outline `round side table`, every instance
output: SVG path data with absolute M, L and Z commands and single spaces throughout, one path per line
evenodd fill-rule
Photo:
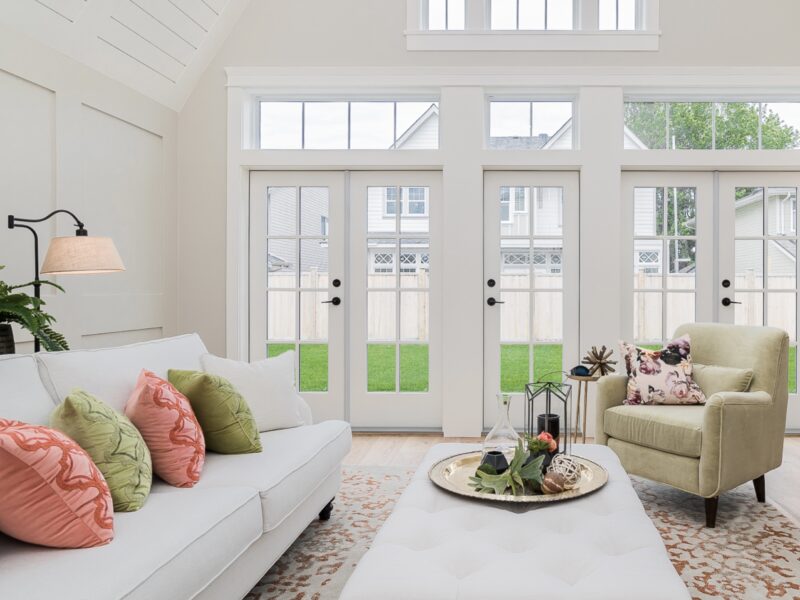
M 567 375 L 567 379 L 575 381 L 578 383 L 577 391 L 575 417 L 575 426 L 572 433 L 573 439 L 573 443 L 577 443 L 578 433 L 578 427 L 581 422 L 582 415 L 582 425 L 581 429 L 582 435 L 582 443 L 586 443 L 586 429 L 588 398 L 588 392 L 589 384 L 597 381 L 601 376 L 587 376 Z M 581 398 L 583 401 L 583 412 L 581 409 Z

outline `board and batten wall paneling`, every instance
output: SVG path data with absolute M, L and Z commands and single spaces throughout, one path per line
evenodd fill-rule
M 66 295 L 44 287 L 43 294 L 48 309 L 58 320 L 55 328 L 66 335 L 72 348 L 103 347 L 148 340 L 176 333 L 176 280 L 177 224 L 176 217 L 177 115 L 173 111 L 32 40 L 10 33 L 0 39 L 0 213 L 38 218 L 59 207 L 74 211 L 85 223 L 90 235 L 112 237 L 127 268 L 126 272 L 103 275 L 63 276 L 51 278 L 66 289 Z M 11 282 L 28 281 L 33 275 L 32 235 L 23 230 L 12 231 L 0 229 L 0 264 L 8 265 L 0 277 Z M 52 235 L 74 235 L 74 225 L 68 215 L 37 225 L 42 261 Z M 32 338 L 17 329 L 17 352 L 32 352 Z

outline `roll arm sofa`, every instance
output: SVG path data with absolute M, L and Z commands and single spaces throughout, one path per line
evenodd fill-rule
M 716 392 L 701 406 L 669 405 L 626 406 L 622 403 L 626 396 L 627 375 L 604 376 L 598 381 L 595 442 L 613 448 L 628 472 L 698 495 L 705 499 L 706 526 L 715 527 L 719 495 L 752 479 L 758 501 L 765 502 L 765 473 L 781 465 L 788 399 L 788 355 L 789 339 L 786 332 L 777 328 L 700 323 L 681 325 L 673 337 L 690 334 L 692 359 L 694 363 L 753 369 L 753 377 L 748 392 Z

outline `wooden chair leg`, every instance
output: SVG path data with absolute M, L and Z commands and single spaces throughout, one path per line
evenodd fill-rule
M 711 498 L 705 498 L 706 527 L 710 528 L 714 528 L 716 523 L 717 512 L 718 506 L 719 496 Z
M 761 476 L 753 480 L 753 484 L 755 489 L 756 496 L 759 503 L 765 503 L 765 476 L 761 474 Z

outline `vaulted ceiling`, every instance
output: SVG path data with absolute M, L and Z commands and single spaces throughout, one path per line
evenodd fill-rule
M 222 44 L 250 0 L 9 0 L 0 9 L 0 21 L 96 70 L 175 110 L 180 110 L 198 79 Z

